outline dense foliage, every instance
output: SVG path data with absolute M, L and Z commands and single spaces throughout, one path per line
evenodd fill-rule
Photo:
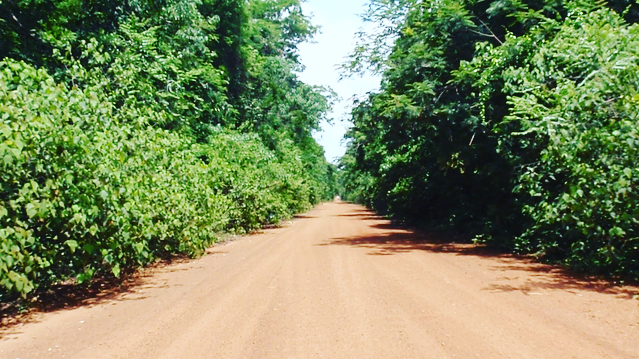
M 363 34 L 361 43 L 344 67 L 351 73 L 368 69 L 383 72 L 382 89 L 354 107 L 349 149 L 341 161 L 341 177 L 349 197 L 410 223 L 443 227 L 474 234 L 477 240 L 523 253 L 532 253 L 550 260 L 560 260 L 588 273 L 639 277 L 639 150 L 639 29 L 636 2 L 551 1 L 509 0 L 505 1 L 457 0 L 392 1 L 374 0 L 366 18 L 383 23 L 376 34 Z
M 82 283 L 97 275 L 117 275 L 166 255 L 178 253 L 198 255 L 224 232 L 244 232 L 278 222 L 333 196 L 335 188 L 335 169 L 325 161 L 322 149 L 311 136 L 330 108 L 331 92 L 300 82 L 294 73 L 300 68 L 296 52 L 297 43 L 310 38 L 316 30 L 302 13 L 298 0 L 177 0 L 149 1 L 1 0 L 0 11 L 0 301 L 28 294 L 60 281 L 73 280 Z

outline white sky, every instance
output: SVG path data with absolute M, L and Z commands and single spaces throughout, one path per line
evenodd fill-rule
M 329 162 L 334 162 L 346 152 L 342 139 L 346 130 L 350 126 L 349 117 L 352 97 L 364 95 L 370 91 L 377 90 L 379 86 L 379 78 L 368 76 L 361 77 L 357 76 L 337 82 L 339 78 L 337 65 L 343 62 L 354 47 L 355 43 L 354 35 L 363 25 L 358 15 L 364 12 L 368 0 L 308 0 L 302 4 L 304 12 L 312 15 L 312 23 L 317 26 L 321 26 L 320 33 L 315 36 L 313 43 L 305 43 L 298 46 L 302 63 L 306 68 L 304 72 L 299 75 L 300 80 L 312 85 L 319 85 L 331 87 L 339 96 L 342 100 L 334 105 L 333 113 L 328 116 L 333 118 L 332 124 L 322 123 L 322 131 L 314 135 L 315 139 L 325 148 L 325 156 Z

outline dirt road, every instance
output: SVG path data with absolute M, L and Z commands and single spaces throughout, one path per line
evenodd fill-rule
M 397 229 L 358 206 L 342 203 L 326 203 L 283 228 L 270 230 L 215 247 L 204 258 L 158 269 L 127 293 L 75 308 L 41 314 L 29 323 L 9 328 L 0 341 L 0 358 L 423 358 L 639 358 L 639 289 L 634 287 L 611 288 L 566 277 L 549 267 L 502 255 L 494 255 L 474 246 L 446 243 Z

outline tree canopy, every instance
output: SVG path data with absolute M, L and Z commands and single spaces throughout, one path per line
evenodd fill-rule
M 351 116 L 354 125 L 348 133 L 349 147 L 341 162 L 341 179 L 348 197 L 410 224 L 439 227 L 473 235 L 476 241 L 561 262 L 588 273 L 637 277 L 639 273 L 639 205 L 637 153 L 639 83 L 636 75 L 639 68 L 638 6 L 635 1 L 477 0 L 372 0 L 364 19 L 380 24 L 376 32 L 362 34 L 358 46 L 343 67 L 346 75 L 371 70 L 383 74 L 381 90 L 355 106 Z

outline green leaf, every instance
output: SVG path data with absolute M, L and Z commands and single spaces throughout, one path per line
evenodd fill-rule
M 119 277 L 120 275 L 121 270 L 120 269 L 120 265 L 117 263 L 113 265 L 111 269 L 115 277 Z
M 612 227 L 609 232 L 611 236 L 617 237 L 621 237 L 625 236 L 626 232 L 621 228 L 617 227 Z
M 92 269 L 87 269 L 82 273 L 78 275 L 77 280 L 80 284 L 90 281 L 92 279 L 94 272 L 94 270 Z
M 79 224 L 80 223 L 84 223 L 85 219 L 83 215 L 80 213 L 75 213 L 73 217 L 72 221 Z
M 19 281 L 20 277 L 21 276 L 17 273 L 13 271 L 10 271 L 7 275 L 7 276 L 11 281 L 15 283 L 15 282 Z
M 143 251 L 144 247 L 144 243 L 135 243 L 133 246 L 137 254 L 139 254 Z
M 33 218 L 37 213 L 37 209 L 35 205 L 31 203 L 28 203 L 26 206 L 26 211 L 29 218 Z
M 25 284 L 21 277 L 18 277 L 14 282 L 16 288 L 19 293 L 24 293 L 24 290 Z
M 97 225 L 98 224 L 93 224 L 89 229 L 89 233 L 93 236 L 95 236 L 99 229 Z
M 78 247 L 78 245 L 77 241 L 73 240 L 67 240 L 65 243 L 70 249 L 72 253 L 74 253 Z
M 625 168 L 623 171 L 623 172 L 628 178 L 632 178 L 632 169 L 628 168 Z
M 95 248 L 95 246 L 94 245 L 90 243 L 87 243 L 83 245 L 83 247 L 84 251 L 92 255 Z

